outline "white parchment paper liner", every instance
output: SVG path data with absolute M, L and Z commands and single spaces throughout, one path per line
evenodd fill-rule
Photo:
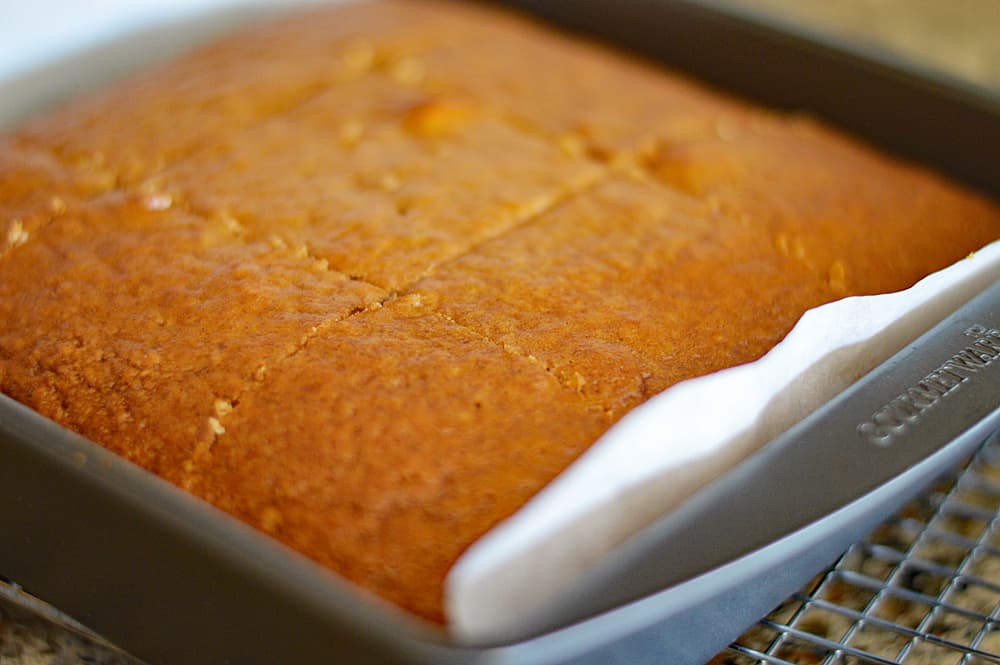
M 446 606 L 453 635 L 462 642 L 475 643 L 510 638 L 527 615 L 550 600 L 619 544 L 828 400 L 949 314 L 1000 277 L 1000 241 L 898 293 L 845 299 L 807 312 L 789 335 L 760 361 L 678 384 L 632 411 L 528 504 L 473 545 L 456 563 L 446 581 Z

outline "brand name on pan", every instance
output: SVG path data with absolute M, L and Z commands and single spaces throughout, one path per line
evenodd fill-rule
M 915 425 L 928 410 L 934 407 L 950 394 L 958 390 L 972 376 L 982 371 L 1000 358 L 1000 330 L 975 324 L 962 332 L 973 341 L 919 381 L 875 411 L 869 419 L 858 426 L 857 431 L 864 440 L 874 445 L 885 447 L 892 444 L 893 440 Z

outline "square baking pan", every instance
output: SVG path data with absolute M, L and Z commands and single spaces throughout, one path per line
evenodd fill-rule
M 0 572 L 136 655 L 154 664 L 265 663 L 669 663 L 697 665 L 708 659 L 937 476 L 971 452 L 1000 425 L 1000 361 L 985 356 L 955 389 L 911 418 L 898 417 L 888 446 L 865 437 L 863 425 L 900 395 L 972 344 L 989 343 L 1000 326 L 1000 284 L 980 295 L 831 402 L 621 547 L 562 602 L 539 617 L 534 634 L 515 642 L 480 648 L 456 646 L 441 632 L 355 590 L 335 575 L 97 446 L 0 395 Z M 591 34 L 768 105 L 807 110 L 906 157 L 920 161 L 1000 198 L 1000 100 L 984 91 L 872 54 L 867 54 L 704 0 L 528 0 L 512 3 L 567 28 Z M 0 87 L 6 122 L 270 11 L 257 8 L 218 12 L 132 34 Z

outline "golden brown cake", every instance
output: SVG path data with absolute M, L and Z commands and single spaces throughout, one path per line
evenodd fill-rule
M 811 121 L 756 109 L 654 68 L 491 9 L 458 3 L 370 1 L 309 11 L 241 33 L 31 120 L 0 140 L 0 390 L 236 516 L 367 589 L 427 619 L 443 622 L 442 587 L 449 568 L 470 544 L 525 503 L 630 409 L 679 381 L 756 359 L 781 340 L 805 310 L 845 296 L 899 290 L 1000 236 L 1000 209 L 921 170 L 876 153 Z

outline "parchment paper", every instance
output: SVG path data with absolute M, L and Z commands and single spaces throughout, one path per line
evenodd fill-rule
M 784 340 L 759 361 L 678 384 L 646 402 L 623 418 L 577 461 L 517 513 L 476 542 L 453 567 L 446 582 L 446 604 L 452 634 L 463 643 L 491 642 L 516 636 L 524 618 L 558 596 L 595 563 L 642 528 L 664 514 L 895 353 L 1000 277 L 1000 246 L 998 242 L 898 293 L 845 299 L 808 311 Z

